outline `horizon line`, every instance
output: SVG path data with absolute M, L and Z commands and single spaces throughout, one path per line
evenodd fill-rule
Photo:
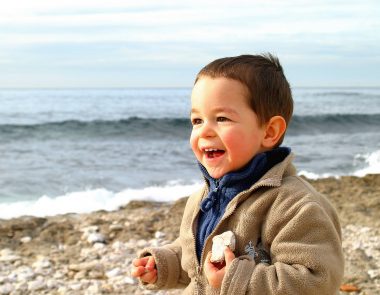
M 109 90 L 116 89 L 120 90 L 125 89 L 190 89 L 194 86 L 99 86 L 77 86 L 65 87 L 61 86 L 53 87 L 0 87 L 0 91 L 3 90 L 78 90 L 82 89 L 103 90 Z M 347 89 L 354 88 L 359 89 L 357 88 L 370 89 L 368 88 L 376 89 L 380 88 L 380 85 L 372 85 L 364 86 L 362 85 L 358 86 L 352 85 L 354 86 L 344 86 L 340 85 L 334 86 L 329 85 L 327 86 L 320 85 L 318 86 L 291 86 L 291 89 L 297 88 L 299 89 L 306 88 L 304 89 L 319 88 L 327 88 L 325 89 L 334 88 Z

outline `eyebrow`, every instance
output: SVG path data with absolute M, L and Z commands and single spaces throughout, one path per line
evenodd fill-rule
M 238 114 L 234 109 L 227 107 L 218 107 L 214 109 L 213 108 L 213 112 L 219 113 L 217 112 L 223 112 L 233 114 Z M 195 113 L 199 113 L 198 109 L 192 108 L 190 112 L 190 114 Z

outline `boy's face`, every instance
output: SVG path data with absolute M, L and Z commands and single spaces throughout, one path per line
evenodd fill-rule
M 243 167 L 257 154 L 265 150 L 262 144 L 265 134 L 265 126 L 259 126 L 256 114 L 249 106 L 246 93 L 247 91 L 246 87 L 238 81 L 221 77 L 214 79 L 206 76 L 200 78 L 194 86 L 191 97 L 192 110 L 191 111 L 191 119 L 193 127 L 190 139 L 190 143 L 195 156 L 213 178 L 219 178 L 223 176 L 228 172 L 235 171 Z

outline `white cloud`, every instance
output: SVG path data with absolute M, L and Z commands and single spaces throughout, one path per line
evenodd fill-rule
M 0 46 L 1 50 L 0 63 L 10 68 L 15 64 L 38 68 L 38 64 L 44 61 L 58 65 L 80 65 L 84 67 L 92 63 L 107 66 L 111 72 L 112 65 L 133 62 L 150 61 L 155 64 L 174 64 L 186 66 L 203 62 L 219 55 L 228 55 L 243 52 L 273 51 L 284 57 L 289 64 L 305 64 L 312 57 L 312 63 L 338 61 L 350 55 L 356 60 L 362 55 L 377 62 L 376 56 L 380 49 L 380 7 L 375 0 L 353 1 L 337 1 L 317 0 L 308 2 L 297 0 L 282 1 L 274 0 L 203 1 L 199 0 L 188 1 L 166 0 L 155 2 L 148 0 L 133 1 L 129 0 L 110 1 L 92 0 L 70 0 L 60 1 L 32 0 L 21 0 L 7 1 L 3 0 L 0 16 Z

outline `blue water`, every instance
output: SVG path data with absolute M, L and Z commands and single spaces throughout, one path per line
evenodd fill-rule
M 185 185 L 199 181 L 200 175 L 188 143 L 191 127 L 189 121 L 190 89 L 114 89 L 0 90 L 0 203 L 9 203 L 24 200 L 37 200 L 43 196 L 55 197 L 98 188 L 118 192 L 128 189 L 143 189 L 149 187 L 163 187 L 173 181 Z M 380 152 L 380 89 L 374 88 L 298 88 L 293 90 L 295 105 L 294 117 L 290 125 L 284 145 L 290 146 L 297 156 L 295 163 L 299 172 L 315 177 L 349 175 L 368 169 L 377 169 L 379 160 L 377 156 Z

